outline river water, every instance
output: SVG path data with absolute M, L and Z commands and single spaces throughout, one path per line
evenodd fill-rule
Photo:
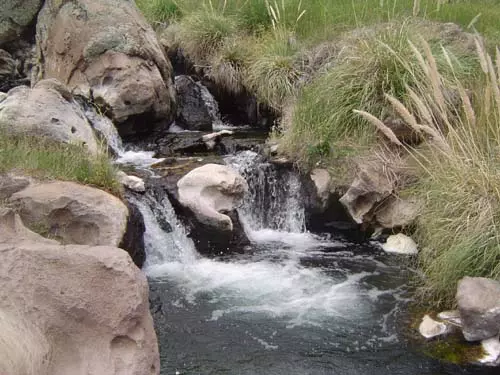
M 150 300 L 160 345 L 162 367 L 161 374 L 210 374 L 303 375 L 307 374 L 370 375 L 387 374 L 418 375 L 495 373 L 484 369 L 467 369 L 430 359 L 420 352 L 420 348 L 410 345 L 398 328 L 407 326 L 404 312 L 411 295 L 406 283 L 413 272 L 402 265 L 401 259 L 382 253 L 375 244 L 354 244 L 339 236 L 320 237 L 306 232 L 297 179 L 291 174 L 277 173 L 254 153 L 246 152 L 226 158 L 226 162 L 245 176 L 251 188 L 239 212 L 253 247 L 246 255 L 239 254 L 210 260 L 199 255 L 178 219 L 167 197 L 150 192 L 135 200 L 145 219 L 147 259 L 144 269 L 150 281 Z

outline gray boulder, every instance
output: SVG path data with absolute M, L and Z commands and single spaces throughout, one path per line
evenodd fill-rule
M 24 30 L 32 23 L 41 7 L 43 2 L 42 0 L 2 0 L 0 4 L 0 46 L 6 43 L 14 40 L 20 37 Z
M 478 341 L 496 337 L 500 334 L 500 282 L 486 278 L 474 277 L 464 277 L 458 284 L 457 293 L 456 298 L 463 326 L 463 334 L 467 341 Z
M 15 135 L 23 134 L 50 138 L 60 142 L 84 144 L 91 152 L 96 153 L 98 149 L 98 145 L 92 129 L 81 108 L 74 100 L 70 92 L 59 81 L 51 79 L 38 82 L 32 90 L 26 86 L 19 86 L 9 91 L 7 97 L 0 102 L 0 130 Z
M 170 62 L 165 57 L 154 32 L 137 8 L 134 1 L 108 0 L 82 0 L 70 1 L 47 0 L 39 14 L 37 26 L 37 44 L 39 67 L 39 78 L 56 78 L 63 82 L 72 90 L 76 89 L 99 104 L 109 117 L 119 124 L 118 129 L 122 135 L 147 132 L 160 125 L 167 126 L 171 121 L 175 113 L 175 92 L 171 78 L 172 70 Z

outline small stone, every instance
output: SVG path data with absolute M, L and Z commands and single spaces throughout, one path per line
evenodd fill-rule
M 389 236 L 385 244 L 382 245 L 382 249 L 386 252 L 407 255 L 414 255 L 418 253 L 417 244 L 409 237 L 401 233 L 395 235 Z
M 427 339 L 429 339 L 444 335 L 450 333 L 451 329 L 447 324 L 432 319 L 429 315 L 425 315 L 422 320 L 421 324 L 419 326 L 419 331 L 421 335 Z
M 495 366 L 500 365 L 500 342 L 498 337 L 492 337 L 494 338 L 487 339 L 482 341 L 481 344 L 484 351 L 486 353 L 485 356 L 480 359 L 479 362 L 484 364 L 491 365 Z
M 144 180 L 138 177 L 128 175 L 121 171 L 119 171 L 117 175 L 118 178 L 120 183 L 127 188 L 133 191 L 143 193 L 141 192 L 145 192 L 145 185 Z

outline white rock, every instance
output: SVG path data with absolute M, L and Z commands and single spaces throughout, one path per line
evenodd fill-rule
M 480 363 L 494 365 L 500 365 L 500 342 L 498 337 L 494 337 L 481 342 L 484 352 L 486 353 L 484 357 L 479 360 Z
M 385 244 L 382 245 L 382 249 L 386 252 L 390 253 L 394 253 L 406 255 L 413 255 L 418 253 L 417 244 L 409 237 L 401 233 L 395 235 L 389 236 Z
M 231 211 L 235 209 L 242 199 L 245 193 L 249 188 L 244 178 L 231 168 L 223 165 L 213 164 L 205 164 L 207 165 L 194 169 L 178 181 L 179 200 L 182 205 L 191 209 L 199 221 L 214 228 L 226 231 L 232 231 L 233 225 L 230 217 L 220 212 L 223 211 Z
M 208 134 L 202 136 L 202 140 L 206 145 L 209 150 L 212 150 L 216 145 L 220 138 L 224 136 L 232 135 L 235 132 L 228 130 L 221 130 L 221 131 Z
M 121 184 L 127 188 L 133 191 L 138 192 L 145 192 L 146 189 L 144 180 L 138 177 L 134 176 L 128 175 L 122 171 L 119 171 L 117 174 L 118 179 Z
M 425 315 L 422 320 L 421 324 L 419 326 L 419 331 L 422 336 L 428 339 L 448 334 L 451 330 L 451 327 L 444 323 L 436 321 L 437 320 L 432 319 L 429 315 Z

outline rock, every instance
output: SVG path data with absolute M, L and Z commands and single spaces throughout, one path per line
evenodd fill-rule
M 74 101 L 70 92 L 59 82 L 55 80 L 42 80 L 32 89 L 25 86 L 19 86 L 9 91 L 7 96 L 0 104 L 0 128 L 11 134 L 28 134 L 32 136 L 46 137 L 60 142 L 84 144 L 91 152 L 96 153 L 99 149 L 91 127 L 79 105 Z
M 217 119 L 218 108 L 213 107 L 216 103 L 215 100 L 206 100 L 212 96 L 205 87 L 198 83 L 188 76 L 177 76 L 175 79 L 175 87 L 177 92 L 178 108 L 178 114 L 177 121 L 182 127 L 188 130 L 207 131 L 211 131 L 213 122 Z M 208 103 L 215 103 L 210 109 Z
M 414 199 L 405 199 L 395 196 L 391 196 L 384 200 L 383 204 L 376 208 L 374 214 L 374 218 L 377 224 L 383 228 L 389 229 L 401 227 L 405 227 L 413 223 L 416 218 L 421 207 L 421 203 Z
M 33 21 L 42 5 L 43 1 L 41 0 L 2 0 L 1 4 L 0 21 L 0 46 L 4 44 L 20 37 L 23 32 Z
M 166 59 L 153 31 L 139 11 L 133 1 L 109 0 L 79 0 L 71 1 L 47 0 L 40 12 L 37 25 L 37 46 L 40 78 L 56 78 L 63 82 L 72 90 L 77 90 L 101 106 L 108 116 L 113 119 L 122 135 L 148 132 L 158 128 L 167 129 L 175 113 L 175 94 L 171 77 L 172 70 L 170 62 Z
M 118 247 L 125 233 L 128 214 L 127 207 L 117 198 L 101 190 L 71 182 L 56 181 L 30 185 L 25 189 L 12 195 L 9 201 L 18 211 L 23 221 L 30 227 L 42 227 L 47 230 L 47 234 L 58 238 L 65 244 L 76 244 L 96 246 L 101 245 Z
M 323 207 L 326 208 L 330 194 L 330 182 L 331 180 L 329 172 L 325 169 L 316 168 L 312 170 L 311 175 L 311 179 L 314 183 L 316 189 L 316 193 L 321 202 Z
M 199 221 L 218 230 L 225 231 L 232 231 L 233 228 L 231 219 L 226 215 L 221 213 L 221 211 L 233 211 L 241 201 L 244 195 L 248 190 L 248 186 L 244 178 L 232 169 L 226 166 L 215 164 L 208 164 L 201 167 L 194 169 L 178 181 L 179 200 L 182 205 L 191 209 Z
M 6 93 L 2 92 L 0 92 L 0 103 L 4 101 L 7 97 L 8 95 Z
M 60 245 L 53 241 L 42 239 L 35 234 L 10 237 L 4 235 L 12 232 L 12 219 L 5 220 L 5 210 L 0 216 L 0 277 L 2 284 L 0 291 L 0 312 L 16 319 L 13 324 L 30 328 L 30 332 L 35 333 L 35 340 L 29 348 L 16 348 L 15 337 L 5 337 L 7 330 L 0 330 L 0 342 L 8 341 L 8 348 L 2 347 L 2 354 L 14 351 L 25 365 L 30 365 L 34 359 L 25 353 L 26 349 L 50 353 L 43 359 L 45 368 L 37 368 L 33 374 L 73 375 L 99 374 L 122 375 L 159 375 L 159 356 L 156 336 L 149 310 L 147 281 L 145 276 L 132 262 L 128 254 L 121 249 L 105 246 Z M 23 226 L 18 216 L 14 216 L 15 226 Z M 25 372 L 8 372 L 12 374 L 25 374 Z M 32 346 L 46 344 L 39 347 Z
M 127 199 L 126 203 L 129 213 L 127 221 L 127 228 L 123 236 L 119 247 L 126 250 L 132 258 L 137 267 L 142 268 L 146 259 L 145 244 L 144 240 L 145 226 L 144 219 L 138 207 L 129 200 L 127 195 Z
M 393 187 L 391 181 L 387 178 L 386 174 L 381 172 L 378 168 L 373 168 L 369 165 L 366 166 L 362 165 L 355 179 L 345 194 L 339 200 L 346 208 L 355 222 L 361 225 L 365 220 L 365 218 L 379 202 L 390 196 L 393 191 Z
M 26 177 L 22 176 L 17 176 L 13 174 L 7 174 L 5 175 L 0 175 L 0 201 L 4 200 L 8 198 L 13 194 L 26 188 L 30 183 L 30 179 Z
M 451 311 L 446 311 L 442 312 L 437 315 L 438 318 L 446 323 L 453 325 L 457 327 L 462 327 L 462 322 L 459 311 L 458 310 L 455 310 Z
M 208 134 L 202 136 L 202 141 L 205 143 L 208 150 L 213 150 L 218 143 L 219 143 L 222 137 L 235 134 L 233 133 L 235 132 L 228 130 L 221 130 L 221 131 Z
M 122 171 L 117 172 L 117 177 L 120 183 L 127 188 L 133 191 L 138 192 L 145 192 L 145 185 L 144 180 L 138 177 L 128 175 Z
M 45 238 L 25 227 L 21 219 L 17 213 L 11 209 L 2 207 L 0 207 L 0 244 L 9 241 L 16 241 L 20 239 L 28 240 L 51 245 L 59 244 L 57 241 Z
M 437 320 L 432 319 L 429 315 L 425 315 L 422 320 L 419 326 L 419 331 L 421 335 L 427 339 L 435 338 L 436 337 L 446 335 L 452 331 L 452 327 L 444 323 L 436 321 Z
M 382 249 L 386 252 L 407 255 L 413 255 L 418 254 L 418 250 L 417 245 L 411 238 L 401 233 L 389 236 L 385 244 L 382 245 Z
M 500 334 L 500 282 L 486 278 L 474 277 L 464 277 L 458 284 L 456 299 L 463 325 L 463 332 L 464 336 L 467 341 L 478 341 L 496 337 Z
M 483 340 L 481 343 L 483 350 L 485 354 L 482 358 L 479 359 L 479 362 L 486 365 L 496 366 L 500 366 L 500 342 L 498 337 L 494 337 L 489 339 Z
M 246 181 L 232 169 L 224 165 L 208 164 L 193 170 L 177 181 L 177 190 L 172 189 L 167 177 L 166 182 L 168 194 L 174 208 L 189 230 L 190 236 L 193 240 L 199 252 L 209 255 L 218 255 L 230 252 L 242 252 L 250 243 L 239 220 L 236 209 L 248 188 Z

